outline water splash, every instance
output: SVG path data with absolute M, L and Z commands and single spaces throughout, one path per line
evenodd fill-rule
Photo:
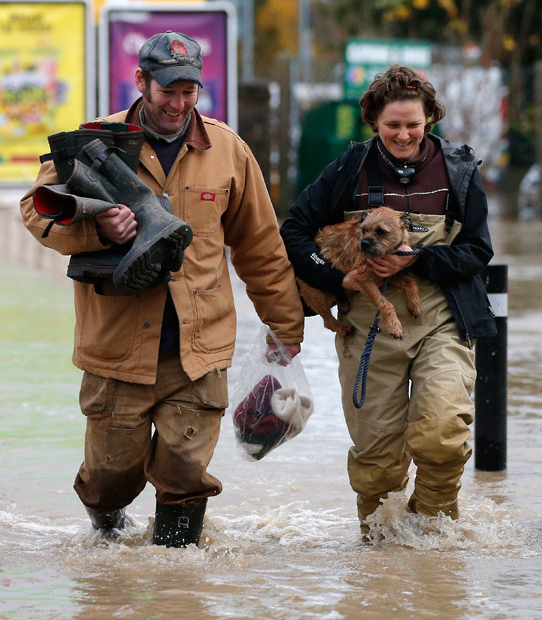
M 206 515 L 201 542 L 193 551 L 201 561 L 203 553 L 213 556 L 251 556 L 256 548 L 281 549 L 289 552 L 302 551 L 340 550 L 356 546 L 360 535 L 358 519 L 353 510 L 347 513 L 341 508 L 318 511 L 311 510 L 309 501 L 299 501 L 254 511 L 252 505 L 222 507 L 220 514 Z M 476 499 L 468 497 L 463 491 L 460 497 L 460 519 L 456 521 L 441 514 L 435 518 L 411 513 L 407 507 L 408 490 L 389 495 L 375 512 L 367 518 L 370 529 L 368 539 L 376 545 L 402 545 L 418 550 L 482 550 L 486 553 L 497 553 L 518 546 L 525 547 L 519 522 L 510 506 L 498 505 L 489 498 Z M 147 524 L 128 516 L 126 527 L 121 531 L 106 536 L 83 520 L 84 526 L 51 523 L 46 519 L 27 520 L 10 513 L 0 511 L 0 522 L 5 529 L 17 528 L 21 533 L 20 543 L 26 546 L 38 546 L 44 551 L 53 548 L 61 548 L 74 559 L 83 551 L 88 554 L 99 556 L 105 552 L 120 557 L 140 552 L 148 547 L 150 553 L 168 558 L 169 548 L 152 546 L 154 518 L 149 516 Z
M 370 529 L 368 537 L 371 542 L 378 544 L 399 544 L 419 550 L 456 550 L 483 549 L 485 553 L 496 553 L 516 544 L 522 533 L 509 507 L 500 506 L 487 497 L 477 501 L 464 495 L 460 495 L 460 519 L 455 521 L 441 513 L 435 517 L 429 517 L 409 512 L 407 505 L 407 492 L 403 492 L 391 493 L 387 499 L 383 500 L 379 508 L 367 518 Z
M 335 546 L 346 543 L 357 531 L 356 519 L 352 516 L 344 516 L 342 509 L 332 509 L 316 512 L 307 507 L 308 501 L 290 503 L 267 509 L 263 512 L 251 512 L 233 519 L 227 516 L 214 517 L 208 529 L 216 531 L 215 540 L 225 542 L 229 539 L 248 546 L 273 542 L 292 550 Z

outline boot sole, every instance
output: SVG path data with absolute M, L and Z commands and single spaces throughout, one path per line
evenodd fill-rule
M 94 285 L 96 292 L 101 295 L 110 296 L 126 296 L 135 294 L 138 292 L 122 288 L 116 287 L 113 282 L 113 275 L 118 263 L 105 267 L 104 268 L 103 264 L 90 262 L 80 263 L 76 266 L 70 263 L 67 270 L 67 276 L 72 279 L 82 283 Z M 152 283 L 153 287 L 154 286 L 170 281 L 169 270 L 163 269 Z
M 116 287 L 133 292 L 152 286 L 165 267 L 170 271 L 177 271 L 181 267 L 183 259 L 183 250 L 192 242 L 192 230 L 186 223 L 172 222 L 151 239 L 142 245 L 132 248 L 118 265 L 113 275 L 113 281 Z

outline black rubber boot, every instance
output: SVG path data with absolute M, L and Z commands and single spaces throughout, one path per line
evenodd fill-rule
M 66 184 L 38 187 L 33 196 L 34 208 L 43 217 L 51 219 L 51 223 L 45 230 L 42 237 L 47 237 L 52 224 L 69 225 L 79 220 L 92 217 L 110 208 L 116 208 L 117 204 L 109 192 L 110 188 L 96 181 L 96 175 L 92 176 L 90 167 L 76 159 L 73 163 L 73 169 Z M 94 285 L 97 294 L 117 296 L 134 295 L 132 291 L 120 290 L 113 285 L 113 273 L 132 245 L 132 241 L 123 245 L 114 244 L 111 248 L 72 255 L 68 265 L 67 276 L 77 281 Z M 167 272 L 162 279 L 156 278 L 156 284 L 170 280 Z
M 33 195 L 33 199 L 34 207 L 38 214 L 45 218 L 50 218 L 55 224 L 68 226 L 80 220 L 93 217 L 109 209 L 118 207 L 115 202 L 109 202 L 96 198 L 83 197 L 72 193 L 67 184 L 58 185 L 42 186 L 37 188 Z
M 93 284 L 97 294 L 108 296 L 129 296 L 137 294 L 133 291 L 115 286 L 113 279 L 113 274 L 131 246 L 131 242 L 120 246 L 115 245 L 108 249 L 98 251 L 81 253 L 73 255 L 70 258 L 67 270 L 67 276 L 74 280 L 84 283 Z M 169 271 L 165 268 L 150 280 L 148 286 L 153 287 L 170 281 L 171 277 Z
M 107 513 L 102 513 L 92 508 L 85 506 L 87 512 L 90 518 L 91 523 L 94 528 L 98 530 L 111 530 L 115 529 L 119 530 L 124 528 L 126 519 L 125 509 L 120 509 Z
M 144 140 L 144 135 L 142 129 L 138 126 L 126 123 L 94 121 L 80 125 L 80 129 L 92 129 L 113 132 L 114 143 L 117 148 L 116 153 L 134 172 L 137 172 L 141 150 Z
M 118 288 L 136 292 L 149 286 L 164 270 L 177 271 L 182 264 L 184 250 L 192 240 L 192 230 L 186 222 L 164 209 L 160 200 L 154 193 L 133 171 L 128 168 L 120 158 L 99 140 L 95 140 L 81 148 L 92 162 L 91 172 L 97 174 L 98 178 L 107 182 L 116 201 L 127 205 L 134 213 L 138 224 L 137 235 L 130 250 L 119 264 L 113 276 L 114 285 Z
M 79 160 L 75 160 L 73 164 L 73 170 L 66 183 L 70 190 L 77 195 L 91 197 L 111 202 L 118 204 L 115 194 L 114 188 L 108 180 L 99 175 L 87 164 Z
M 81 151 L 82 146 L 98 138 L 107 148 L 115 149 L 119 157 L 134 171 L 138 169 L 140 151 L 145 137 L 140 127 L 123 123 L 94 122 L 81 125 L 80 129 L 69 132 L 60 132 L 47 137 L 51 152 L 40 156 L 41 163 L 52 159 L 61 183 L 66 183 L 73 170 L 74 162 L 78 159 L 86 163 L 90 163 Z
M 98 138 L 109 148 L 115 148 L 114 132 L 93 129 L 88 129 L 84 130 L 76 130 L 68 132 L 61 132 L 48 136 L 48 140 L 51 152 L 40 156 L 40 162 L 53 160 L 57 174 L 61 183 L 66 183 L 73 170 L 73 164 L 83 145 Z
M 76 254 L 71 256 L 69 262 L 67 270 L 67 276 L 74 280 L 84 283 L 93 284 L 97 293 L 102 295 L 119 296 L 134 295 L 132 291 L 121 290 L 116 288 L 113 283 L 113 273 L 131 246 L 131 242 L 123 245 L 115 245 L 110 248 L 103 250 Z
M 133 245 L 133 240 L 123 245 L 114 245 L 108 249 L 77 254 L 70 257 L 67 274 L 71 278 L 80 282 L 93 284 L 97 293 L 102 295 L 119 296 L 133 295 L 138 292 L 121 286 L 116 286 L 113 281 L 113 276 L 119 264 L 124 258 Z M 115 190 L 111 183 L 103 176 L 81 161 L 77 160 L 74 163 L 73 171 L 68 180 L 67 185 L 72 192 L 82 196 L 92 196 L 97 199 L 118 204 L 114 196 Z M 146 285 L 150 287 L 170 281 L 169 265 L 164 264 L 161 269 L 144 276 Z M 167 200 L 160 196 L 160 200 Z M 181 263 L 183 254 L 181 253 Z
M 158 545 L 164 545 L 168 547 L 185 547 L 190 544 L 198 544 L 203 527 L 203 521 L 207 503 L 206 498 L 199 503 L 187 506 L 167 505 L 156 502 L 156 509 L 153 540 L 153 544 Z

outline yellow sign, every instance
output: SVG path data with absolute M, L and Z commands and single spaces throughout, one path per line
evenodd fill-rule
M 17 2 L 13 3 L 0 3 L 0 183 L 26 183 L 34 181 L 39 165 L 38 156 L 49 151 L 47 136 L 61 131 L 77 129 L 80 123 L 86 121 L 86 5 L 81 2 Z
M 206 2 L 206 0 L 144 0 L 144 2 L 148 2 L 154 4 L 158 3 L 163 4 L 168 4 L 172 3 L 181 4 L 187 3 L 196 4 L 200 4 Z M 94 4 L 95 18 L 98 23 L 99 19 L 103 5 L 105 4 L 107 0 L 94 0 Z M 134 0 L 139 5 L 138 0 Z

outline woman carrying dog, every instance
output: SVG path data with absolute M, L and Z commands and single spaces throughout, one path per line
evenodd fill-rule
M 339 295 L 346 293 L 351 308 L 338 316 L 351 330 L 347 336 L 336 335 L 343 409 L 353 445 L 348 453 L 348 473 L 352 488 L 356 493 L 362 535 L 371 532 L 367 520 L 387 494 L 405 489 L 412 460 L 417 467 L 414 489 L 407 505 L 411 511 L 428 516 L 443 514 L 458 519 L 458 495 L 463 468 L 472 451 L 468 443 L 474 410 L 471 394 L 475 378 L 474 339 L 495 334 L 495 322 L 480 274 L 493 255 L 487 223 L 487 201 L 477 167 L 480 162 L 469 147 L 451 143 L 430 133 L 430 128 L 444 117 L 445 110 L 431 84 L 411 68 L 394 65 L 376 78 L 360 99 L 363 120 L 375 131 L 375 136 L 366 142 L 352 143 L 350 149 L 324 168 L 316 180 L 300 194 L 281 230 L 288 254 L 298 277 L 313 287 Z M 410 241 L 382 258 L 368 259 L 367 265 L 348 273 L 339 272 L 321 257 L 314 235 L 325 226 L 361 216 L 366 210 L 383 205 L 408 214 L 411 220 Z M 359 408 L 355 387 L 361 357 L 375 316 L 375 309 L 359 290 L 366 268 L 384 280 L 408 268 L 416 277 L 420 286 L 421 312 L 417 318 L 408 313 L 404 292 L 389 285 L 385 297 L 394 304 L 404 329 L 403 339 L 394 339 L 384 330 L 375 339 L 370 359 L 363 408 Z M 387 242 L 383 232 L 377 243 Z

